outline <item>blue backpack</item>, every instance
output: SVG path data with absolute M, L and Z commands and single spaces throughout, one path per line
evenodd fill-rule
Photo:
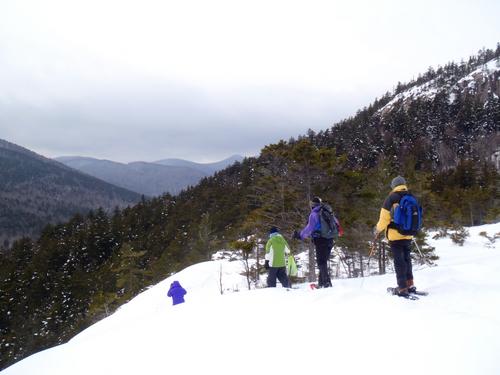
M 422 227 L 422 215 L 423 211 L 422 208 L 415 197 L 411 193 L 407 193 L 402 196 L 399 203 L 394 211 L 392 227 L 398 230 L 399 233 L 403 235 L 416 235 Z

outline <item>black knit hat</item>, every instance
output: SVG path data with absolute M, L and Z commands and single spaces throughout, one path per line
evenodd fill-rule
M 279 228 L 278 228 L 275 226 L 271 227 L 271 228 L 269 232 L 270 234 L 277 233 L 279 232 Z
M 317 206 L 321 204 L 322 202 L 321 198 L 316 196 L 317 197 L 314 197 L 311 201 L 313 206 Z

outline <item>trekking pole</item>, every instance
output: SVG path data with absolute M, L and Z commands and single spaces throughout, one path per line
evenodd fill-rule
M 371 244 L 368 260 L 367 264 L 367 268 L 368 276 L 370 273 L 370 268 L 369 270 L 370 261 L 373 255 L 375 254 L 376 250 L 376 242 L 379 236 L 380 231 L 379 233 L 376 234 L 372 241 L 372 246 Z
M 413 242 L 415 245 L 417 249 L 422 260 L 429 265 L 433 264 L 425 257 L 424 256 L 420 249 L 420 248 L 417 243 L 415 239 L 416 238 L 413 238 Z
M 376 241 L 378 237 L 378 233 L 373 240 L 370 249 L 367 265 L 367 276 L 364 276 L 362 279 L 360 286 L 360 288 L 363 288 L 365 278 L 369 276 L 370 274 L 370 270 L 369 266 L 371 258 L 376 251 Z
M 369 260 L 372 257 L 376 250 L 376 243 L 377 237 L 373 239 L 372 244 L 370 248 L 369 256 Z

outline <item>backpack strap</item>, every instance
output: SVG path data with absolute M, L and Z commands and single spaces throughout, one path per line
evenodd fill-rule
M 410 193 L 408 190 L 399 190 L 401 191 L 396 191 L 392 192 L 388 199 L 388 203 L 389 208 L 385 207 L 386 208 L 390 211 L 391 221 L 387 227 L 386 231 L 387 232 L 389 228 L 394 229 L 398 229 L 396 225 L 393 220 L 394 216 L 394 204 L 400 204 L 401 199 L 406 195 Z M 388 233 L 386 233 L 386 235 L 387 237 Z

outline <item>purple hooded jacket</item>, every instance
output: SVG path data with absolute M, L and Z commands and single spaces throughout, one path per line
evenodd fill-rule
M 169 290 L 167 294 L 169 296 L 167 297 L 172 297 L 173 301 L 173 305 L 179 304 L 185 302 L 184 297 L 185 294 L 187 293 L 186 290 L 182 287 L 178 281 L 174 281 L 171 285 Z
M 300 233 L 300 236 L 302 240 L 311 237 L 312 233 L 319 227 L 320 218 L 319 217 L 319 212 L 322 206 L 318 205 L 314 207 L 313 207 L 309 216 L 308 223 L 302 230 Z

